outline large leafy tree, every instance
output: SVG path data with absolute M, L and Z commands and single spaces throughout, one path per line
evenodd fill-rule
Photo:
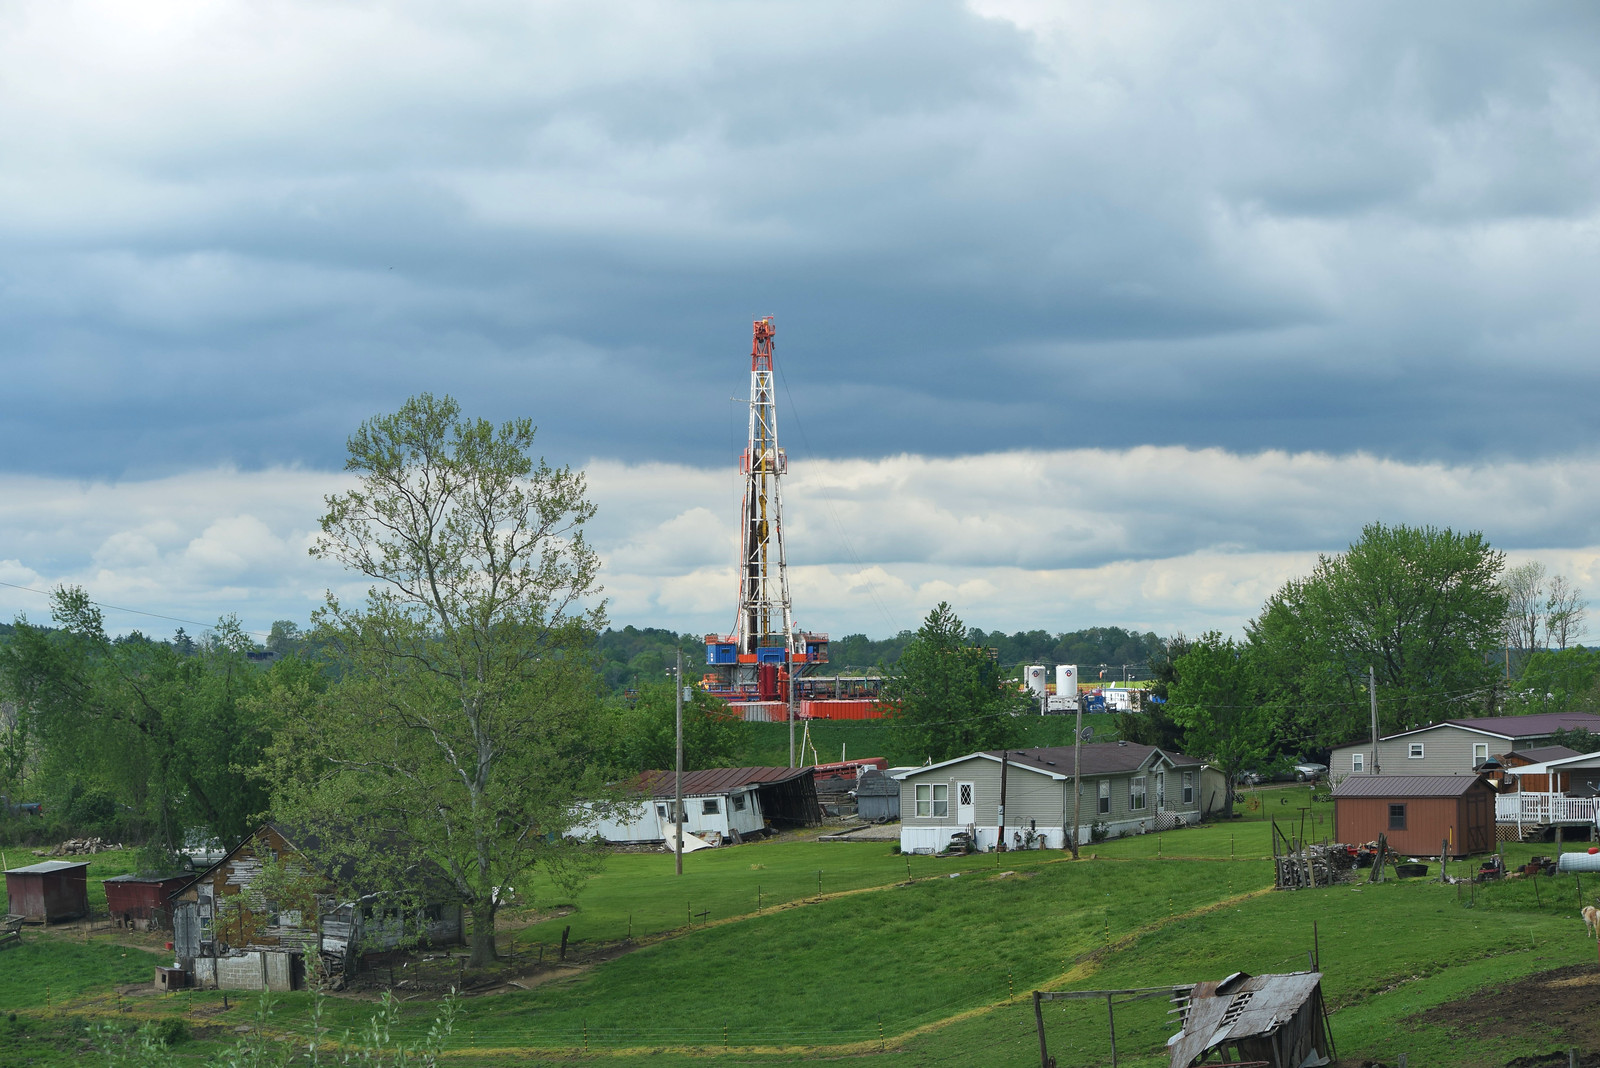
M 1344 554 L 1322 557 L 1310 577 L 1289 582 L 1272 597 L 1248 630 L 1255 669 L 1271 713 L 1269 728 L 1283 744 L 1333 744 L 1360 732 L 1369 710 L 1365 677 L 1370 666 L 1375 673 L 1380 699 L 1381 730 L 1390 731 L 1445 717 L 1487 712 L 1497 699 L 1495 653 L 1499 649 L 1505 616 L 1505 594 L 1498 581 L 1505 559 L 1479 533 L 1373 523 Z
M 995 659 L 986 648 L 967 643 L 965 627 L 949 604 L 942 602 L 932 610 L 902 653 L 885 683 L 884 699 L 893 709 L 892 719 L 901 749 L 921 753 L 936 762 L 979 749 L 1004 747 L 1012 744 L 1018 734 L 1017 717 L 1032 710 L 1032 700 L 1018 692 L 1016 684 L 1004 678 Z
M 1176 672 L 1169 691 L 1169 716 L 1183 728 L 1185 751 L 1209 759 L 1231 777 L 1268 756 L 1266 712 L 1261 702 L 1248 647 L 1213 631 L 1194 641 L 1175 663 Z
M 676 695 L 671 680 L 642 682 L 633 703 L 612 699 L 614 762 L 622 772 L 673 769 L 676 761 Z M 729 714 L 727 703 L 691 686 L 689 699 L 683 705 L 684 769 L 693 770 L 730 766 L 743 741 L 742 723 Z
M 149 830 L 152 862 L 171 858 L 188 833 L 198 831 L 232 845 L 247 835 L 267 804 L 266 793 L 242 771 L 260 761 L 268 731 L 250 709 L 251 698 L 266 687 L 265 674 L 247 659 L 251 643 L 232 617 L 224 618 L 203 642 L 187 639 L 187 650 L 134 633 L 114 640 L 106 634 L 100 611 L 81 588 L 63 586 L 54 593 L 52 629 L 20 621 L 0 656 L 0 674 L 16 705 L 19 724 L 37 744 L 45 778 L 56 792 L 89 789 L 104 790 Z
M 593 513 L 582 473 L 534 460 L 532 422 L 522 419 L 500 425 L 463 418 L 454 399 L 422 394 L 393 414 L 369 419 L 349 438 L 347 468 L 359 477 L 357 489 L 329 497 L 313 555 L 338 562 L 372 582 L 363 605 L 349 605 L 331 593 L 316 619 L 317 637 L 339 666 L 341 682 L 325 695 L 285 693 L 285 725 L 275 748 L 276 811 L 309 828 L 370 885 L 415 886 L 417 861 L 440 873 L 472 919 L 471 965 L 492 962 L 499 889 L 538 865 L 559 878 L 583 870 L 583 849 L 563 838 L 574 822 L 574 801 L 589 785 L 598 728 L 598 678 L 590 651 L 604 618 L 596 557 L 582 533 Z

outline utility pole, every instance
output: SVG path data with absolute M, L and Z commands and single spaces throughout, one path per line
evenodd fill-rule
M 1376 775 L 1380 773 L 1378 746 L 1379 737 L 1378 730 L 1378 713 L 1376 692 L 1375 673 L 1373 667 L 1369 664 L 1369 692 L 1371 700 L 1372 769 L 1371 774 Z
M 684 831 L 682 778 L 683 772 L 683 697 L 682 672 L 682 648 L 677 651 L 677 664 L 674 682 L 676 719 L 675 803 L 673 812 L 676 874 L 680 877 L 683 873 L 683 837 Z
M 1002 757 L 1000 795 L 997 813 L 998 823 L 996 852 L 1006 852 L 1006 844 L 1004 836 L 1005 816 L 1005 804 L 1007 784 L 1007 776 L 1008 750 L 1003 750 Z
M 1082 793 L 1080 769 L 1083 727 L 1083 702 L 1081 696 L 1077 701 L 1076 724 L 1074 744 L 1074 762 L 1073 777 L 1075 794 L 1073 824 L 1069 841 L 1074 859 L 1078 859 L 1079 853 L 1078 835 L 1081 829 L 1081 811 Z

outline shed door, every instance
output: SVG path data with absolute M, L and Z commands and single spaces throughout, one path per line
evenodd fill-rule
M 1491 852 L 1494 848 L 1491 838 L 1495 820 L 1489 808 L 1492 802 L 1486 791 L 1474 790 L 1466 795 L 1467 807 L 1467 825 L 1464 835 L 1465 852 L 1470 854 Z
M 962 825 L 975 825 L 976 821 L 975 806 L 975 785 L 971 782 L 959 782 L 957 786 L 957 822 Z

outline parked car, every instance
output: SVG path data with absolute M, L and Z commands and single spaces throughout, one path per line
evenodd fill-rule
M 1294 765 L 1295 778 L 1299 781 L 1312 781 L 1320 779 L 1326 776 L 1329 769 L 1325 764 L 1313 762 L 1301 762 Z

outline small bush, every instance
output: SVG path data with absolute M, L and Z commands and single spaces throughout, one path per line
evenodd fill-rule
M 191 1033 L 188 1023 L 183 1019 L 176 1017 L 168 1017 L 158 1021 L 152 1026 L 151 1033 L 152 1038 L 163 1045 L 171 1047 L 189 1040 Z

